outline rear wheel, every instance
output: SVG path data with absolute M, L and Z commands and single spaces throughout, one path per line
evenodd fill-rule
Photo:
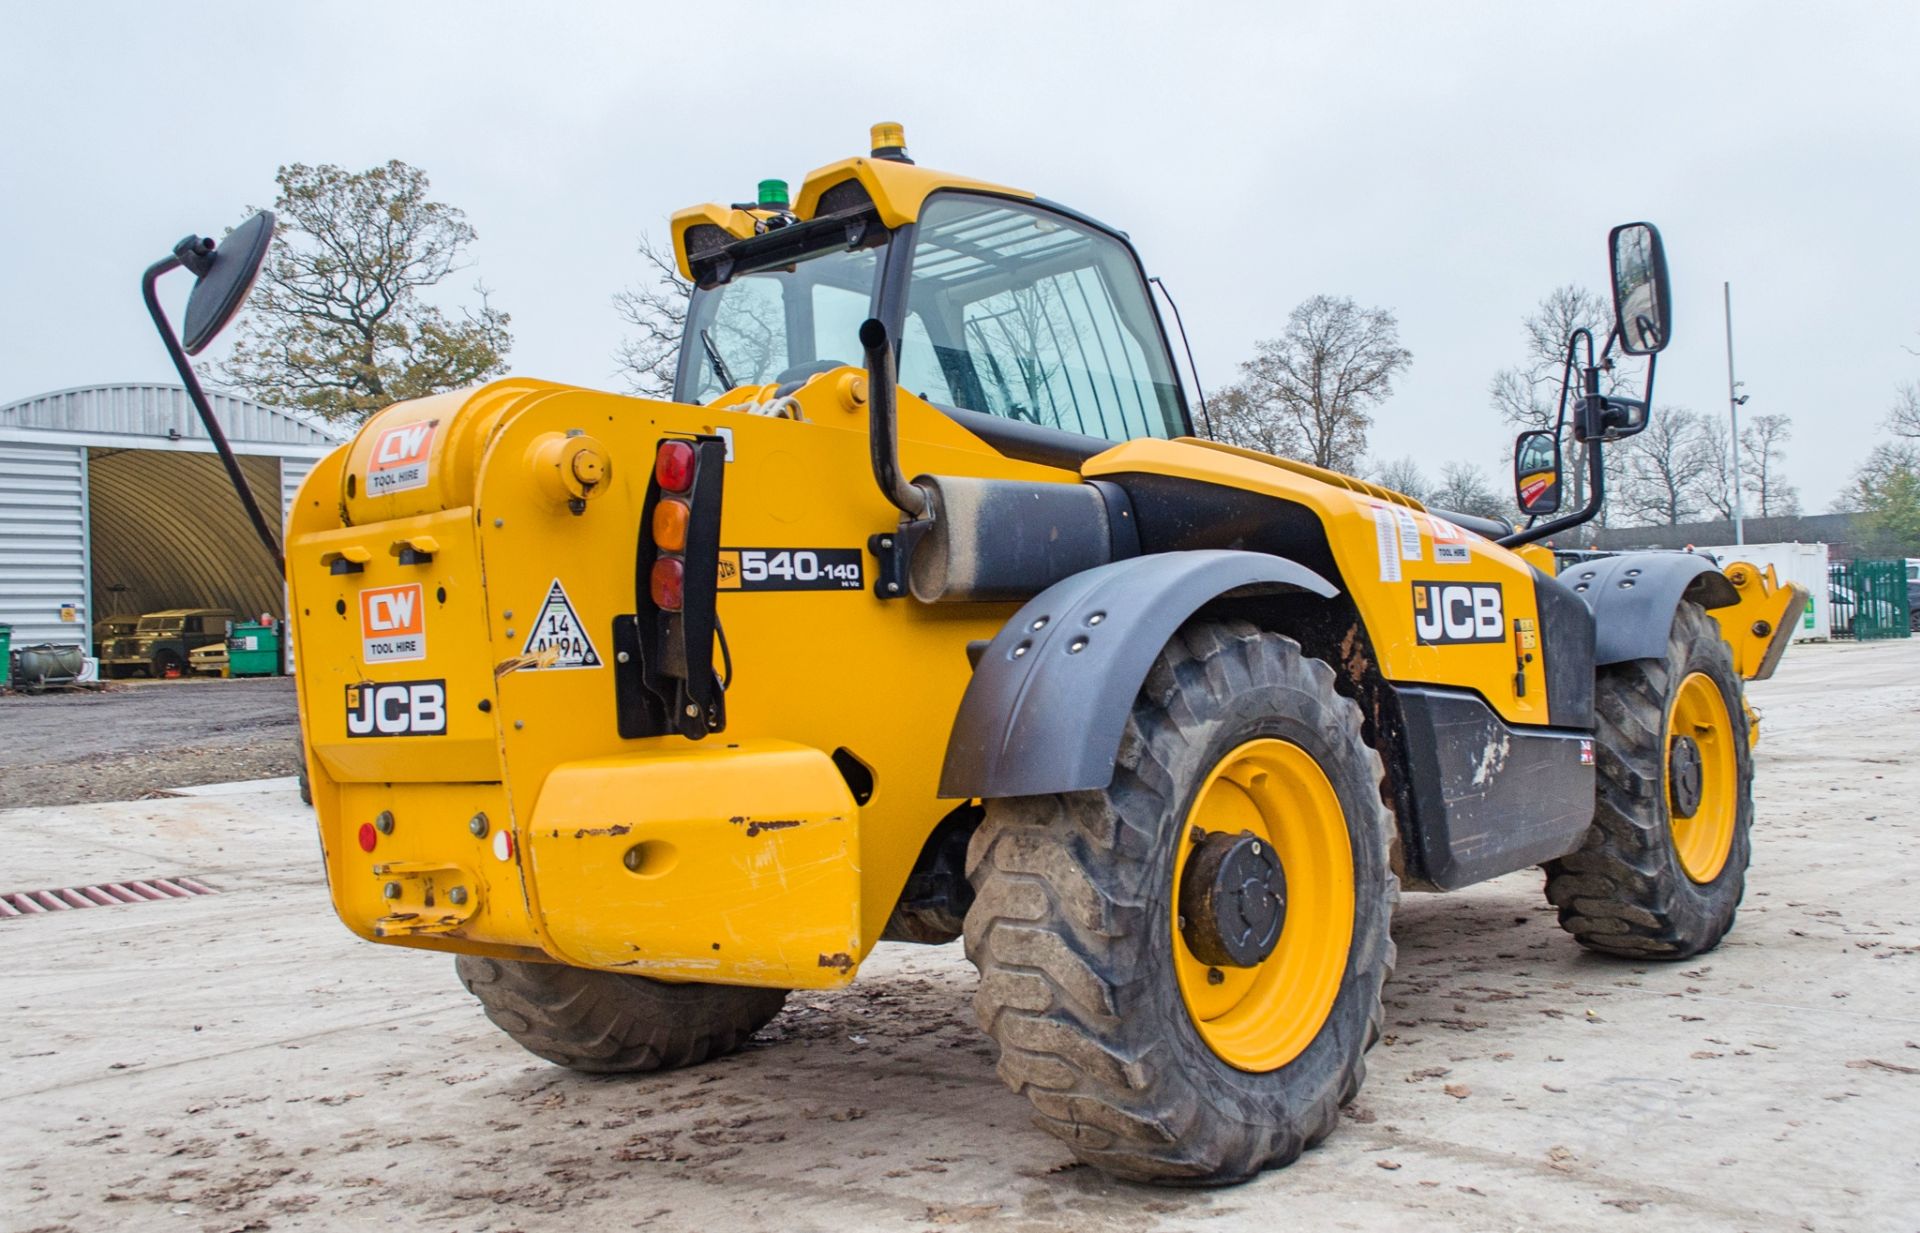
M 1289 1161 L 1329 1133 L 1363 1081 L 1365 1053 L 1379 1033 L 1382 988 L 1394 958 L 1388 923 L 1398 888 L 1386 857 L 1391 825 L 1379 793 L 1381 763 L 1362 739 L 1360 709 L 1336 693 L 1330 666 L 1304 657 L 1297 643 L 1238 621 L 1189 624 L 1160 654 L 1129 719 L 1113 781 L 1106 790 L 990 802 L 968 858 L 977 898 L 966 920 L 967 952 L 981 972 L 976 1012 L 1001 1049 L 999 1072 L 1037 1110 L 1038 1122 L 1088 1163 L 1127 1179 L 1186 1184 L 1228 1183 Z
M 161 651 L 152 658 L 149 667 L 150 676 L 154 679 L 162 679 L 166 677 L 170 668 L 177 672 L 183 662 L 178 655 L 170 651 Z
M 459 955 L 456 967 L 463 984 L 481 1003 L 488 1018 L 530 1053 L 570 1069 L 592 1073 L 644 1072 L 690 1066 L 735 1051 L 780 1012 L 787 990 L 662 981 L 564 965 Z
M 1685 958 L 1713 948 L 1732 928 L 1750 855 L 1752 757 L 1741 680 L 1715 622 L 1695 603 L 1683 603 L 1673 622 L 1665 658 L 1640 660 L 1601 669 L 1596 692 L 1597 816 L 1580 851 L 1546 866 L 1548 899 L 1559 909 L 1560 922 L 1584 947 L 1629 957 Z

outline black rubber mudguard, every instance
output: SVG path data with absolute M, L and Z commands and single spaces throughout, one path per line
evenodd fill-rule
M 1299 590 L 1330 598 L 1337 589 L 1316 573 L 1292 561 L 1265 553 L 1217 549 L 1161 553 L 1112 562 L 1066 578 L 1032 599 L 1002 628 L 980 657 L 957 714 L 942 773 L 939 795 L 948 798 L 1015 797 L 1104 788 L 1110 783 L 1124 725 L 1155 657 L 1177 630 L 1205 604 L 1231 592 Z

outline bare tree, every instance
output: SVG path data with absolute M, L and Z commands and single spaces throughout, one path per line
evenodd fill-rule
M 1734 512 L 1734 479 L 1733 462 L 1728 426 L 1717 417 L 1703 417 L 1699 428 L 1698 445 L 1702 460 L 1701 472 L 1696 484 L 1695 495 L 1702 510 L 1724 520 L 1731 520 Z
M 1886 427 L 1897 436 L 1908 438 L 1920 438 L 1920 383 L 1910 382 L 1898 388 L 1895 402 L 1889 413 Z
M 1448 462 L 1441 467 L 1439 484 L 1432 489 L 1424 500 L 1428 505 L 1451 511 L 1484 517 L 1503 517 L 1511 512 L 1510 500 L 1500 494 L 1481 467 L 1469 462 Z
M 1489 385 L 1490 404 L 1509 422 L 1523 429 L 1553 429 L 1556 423 L 1569 336 L 1577 329 L 1587 329 L 1602 346 L 1613 317 L 1607 300 L 1581 286 L 1570 284 L 1553 289 L 1522 322 L 1524 346 L 1522 363 L 1496 373 Z M 1587 469 L 1585 445 L 1570 440 L 1565 443 L 1570 508 L 1582 507 L 1587 499 Z M 1624 457 L 1618 448 L 1608 452 L 1608 490 L 1617 492 L 1624 475 Z M 1603 392 L 1626 392 L 1632 383 L 1619 368 L 1601 373 Z M 1604 510 L 1599 521 L 1604 525 L 1608 518 Z
M 1625 454 L 1626 479 L 1614 495 L 1621 513 L 1630 521 L 1624 525 L 1676 525 L 1699 511 L 1701 480 L 1711 469 L 1710 450 L 1696 414 L 1682 408 L 1662 408 L 1650 416 L 1648 428 L 1630 440 L 1630 449 L 1612 448 Z
M 1315 465 L 1347 473 L 1358 467 L 1365 452 L 1372 409 L 1391 395 L 1393 379 L 1410 365 L 1412 353 L 1400 345 L 1396 319 L 1390 310 L 1359 307 L 1351 298 L 1316 295 L 1296 306 L 1281 337 L 1257 342 L 1255 356 L 1241 365 L 1242 378 L 1237 385 L 1259 417 L 1271 417 L 1295 433 L 1301 457 Z
M 671 398 L 692 284 L 680 274 L 672 248 L 658 244 L 651 237 L 641 236 L 637 246 L 643 265 L 641 285 L 617 292 L 612 299 L 619 317 L 639 332 L 622 339 L 615 354 L 618 370 L 631 392 L 654 398 Z
M 1785 456 L 1784 444 L 1792 434 L 1790 417 L 1779 414 L 1753 416 L 1741 433 L 1742 475 L 1745 493 L 1753 498 L 1755 512 L 1761 517 L 1796 515 L 1800 509 L 1797 489 L 1784 478 L 1780 466 Z
M 1292 421 L 1283 415 L 1274 404 L 1256 401 L 1242 383 L 1213 392 L 1208 398 L 1210 418 L 1217 437 L 1224 442 L 1274 455 L 1293 457 L 1301 453 L 1300 436 Z
M 1417 460 L 1411 456 L 1376 464 L 1371 474 L 1372 482 L 1422 502 L 1426 502 L 1434 487 L 1432 480 L 1424 473 Z

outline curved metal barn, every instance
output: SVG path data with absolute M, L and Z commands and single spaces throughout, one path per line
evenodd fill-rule
M 0 405 L 0 624 L 12 626 L 14 647 L 44 642 L 90 644 L 90 625 L 104 616 L 196 607 L 227 608 L 242 617 L 284 612 L 283 585 L 268 562 L 182 386 L 142 383 L 67 389 Z M 278 493 L 283 511 L 313 463 L 339 444 L 340 431 L 312 417 L 217 393 L 210 397 L 248 479 L 264 505 Z

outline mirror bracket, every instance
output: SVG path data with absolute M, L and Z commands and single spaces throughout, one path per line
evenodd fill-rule
M 179 267 L 196 273 L 195 292 L 208 287 L 207 277 L 216 270 L 218 245 L 212 239 L 189 235 L 176 244 L 170 254 L 146 268 L 141 283 L 144 302 L 196 411 L 259 538 L 281 575 L 285 573 L 284 556 L 271 526 L 240 469 L 239 464 L 188 357 L 190 352 L 197 353 L 228 321 L 248 294 L 271 239 L 274 220 L 271 213 L 262 210 L 229 235 L 230 246 L 241 265 L 221 271 L 212 288 L 219 302 L 203 307 L 190 295 L 186 313 L 191 346 L 182 344 L 157 297 L 158 278 Z M 282 639 L 283 670 L 289 641 Z
M 174 258 L 181 267 L 186 269 L 198 279 L 204 277 L 212 268 L 216 242 L 210 238 L 188 235 L 178 242 L 173 249 Z

